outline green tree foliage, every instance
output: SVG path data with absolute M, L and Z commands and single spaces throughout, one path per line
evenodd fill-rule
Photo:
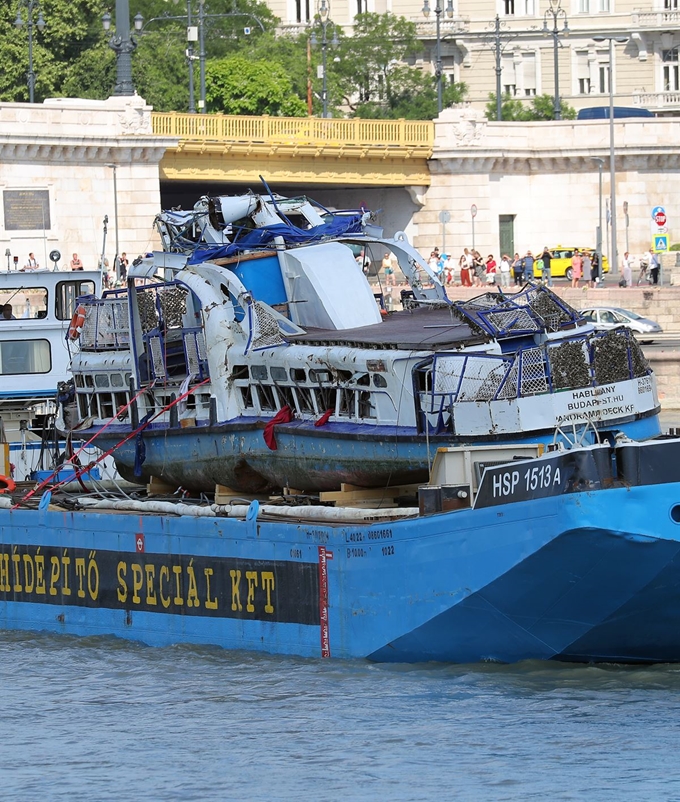
M 338 50 L 340 62 L 334 65 L 344 102 L 359 117 L 426 119 L 437 115 L 437 102 L 435 80 L 412 64 L 422 49 L 414 23 L 388 12 L 384 14 L 366 13 L 355 16 L 353 36 L 344 38 Z M 465 92 L 464 83 L 445 86 L 444 106 L 449 106 L 461 100 Z
M 233 56 L 218 60 L 212 60 L 208 65 L 206 71 L 206 97 L 209 111 L 240 115 L 258 115 L 305 116 L 307 111 L 305 102 L 293 93 L 291 80 L 283 67 L 278 63 L 269 61 L 255 61 L 242 56 Z
M 241 53 L 253 61 L 270 61 L 279 65 L 284 69 L 290 80 L 293 93 L 306 103 L 308 80 L 312 80 L 312 85 L 316 88 L 315 84 L 320 82 L 316 81 L 316 67 L 318 55 L 313 48 L 309 48 L 310 61 L 307 60 L 309 33 L 304 33 L 293 35 L 276 35 L 271 31 L 263 35 L 248 41 Z
M 503 94 L 501 101 L 501 112 L 503 121 L 543 121 L 554 120 L 554 96 L 546 94 L 533 97 L 530 105 L 526 105 L 520 100 L 508 94 Z M 485 113 L 488 120 L 497 120 L 496 93 L 490 93 Z M 562 101 L 561 106 L 562 119 L 575 119 L 577 115 L 576 110 L 566 102 Z
M 396 64 L 390 71 L 390 90 L 382 101 L 370 101 L 358 104 L 355 110 L 355 116 L 368 119 L 373 118 L 406 119 L 419 120 L 432 119 L 438 115 L 438 108 L 436 79 L 432 76 L 412 67 Z M 443 107 L 446 108 L 458 103 L 463 99 L 466 89 L 465 84 L 456 84 L 444 83 L 443 88 Z
M 97 0 L 46 0 L 41 7 L 46 27 L 41 32 L 37 27 L 38 12 L 34 9 L 33 22 L 33 56 L 35 79 L 35 100 L 40 102 L 47 97 L 63 94 L 62 87 L 71 65 L 81 54 L 101 40 L 103 33 L 101 29 L 101 1 Z M 27 101 L 29 96 L 27 82 L 28 60 L 28 20 L 26 6 L 4 2 L 0 8 L 0 62 L 4 66 L 0 73 L 0 101 Z M 17 10 L 20 10 L 23 26 L 17 29 L 14 24 L 17 18 Z

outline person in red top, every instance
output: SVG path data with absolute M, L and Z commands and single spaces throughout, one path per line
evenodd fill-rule
M 493 255 L 489 255 L 486 262 L 486 283 L 492 285 L 496 283 L 497 264 L 493 257 Z

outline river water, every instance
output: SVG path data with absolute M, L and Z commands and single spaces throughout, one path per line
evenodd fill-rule
M 5 800 L 246 800 L 544 800 L 680 799 L 680 667 L 620 668 L 530 662 L 512 666 L 375 665 L 364 661 L 307 660 L 254 655 L 191 647 L 153 649 L 113 639 L 81 639 L 0 631 L 0 678 L 2 714 L 0 758 L 0 799 Z

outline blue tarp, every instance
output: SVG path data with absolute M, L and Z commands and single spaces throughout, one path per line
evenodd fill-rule
M 362 233 L 362 212 L 350 215 L 334 217 L 324 224 L 307 229 L 303 229 L 283 223 L 247 231 L 236 239 L 233 243 L 226 245 L 209 245 L 203 244 L 190 255 L 188 264 L 198 264 L 211 259 L 230 257 L 246 250 L 254 250 L 270 245 L 276 237 L 280 237 L 288 244 L 309 244 L 331 238 Z

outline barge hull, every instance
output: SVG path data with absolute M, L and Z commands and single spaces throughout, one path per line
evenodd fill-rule
M 532 500 L 531 505 L 511 503 L 375 524 L 348 525 L 45 510 L 0 510 L 0 628 L 120 637 L 160 646 L 178 643 L 211 644 L 226 648 L 315 657 L 366 658 L 378 661 L 512 662 L 525 659 L 636 662 L 667 662 L 680 660 L 680 497 L 680 482 L 659 480 L 658 484 L 569 493 Z

